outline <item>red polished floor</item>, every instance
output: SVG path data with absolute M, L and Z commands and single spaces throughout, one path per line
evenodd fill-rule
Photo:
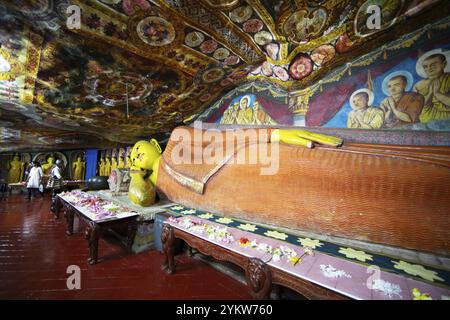
M 247 286 L 199 261 L 183 255 L 177 257 L 177 272 L 173 275 L 166 275 L 160 268 L 164 256 L 156 251 L 149 251 L 138 254 L 129 254 L 120 246 L 110 240 L 101 239 L 99 245 L 99 254 L 100 262 L 90 267 L 87 263 L 88 254 L 87 243 L 84 239 L 84 229 L 75 222 L 75 234 L 71 236 L 65 235 L 65 219 L 56 220 L 49 210 L 50 199 L 48 194 L 44 200 L 37 198 L 28 202 L 23 195 L 14 195 L 6 200 L 0 201 L 0 299 L 212 299 L 250 299 Z M 67 285 L 67 267 L 75 264 L 81 268 L 81 290 L 68 290 Z

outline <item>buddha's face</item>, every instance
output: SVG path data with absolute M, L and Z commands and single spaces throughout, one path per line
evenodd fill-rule
M 77 162 L 81 162 L 81 157 L 77 157 Z
M 160 153 L 155 145 L 148 141 L 141 140 L 137 142 L 133 147 L 131 153 L 131 165 L 136 168 L 151 169 L 153 164 L 159 157 Z
M 15 161 L 19 161 L 20 157 L 19 159 L 19 156 L 14 156 L 13 160 Z
M 53 157 L 49 157 L 48 159 L 48 163 L 51 164 L 53 164 L 55 160 Z

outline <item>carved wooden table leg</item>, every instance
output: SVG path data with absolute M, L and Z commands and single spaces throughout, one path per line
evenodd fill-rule
M 61 205 L 62 207 L 61 201 L 58 196 L 54 198 L 52 198 L 51 206 L 50 209 L 55 215 L 56 219 L 59 219 L 60 217 Z
M 271 272 L 269 266 L 259 259 L 255 258 L 250 258 L 246 266 L 245 271 L 245 275 L 247 284 L 250 288 L 250 292 L 253 298 L 259 300 L 264 299 L 268 299 L 269 297 L 272 285 L 272 279 Z
M 127 250 L 131 252 L 133 244 L 137 230 L 137 218 L 132 220 L 131 220 L 128 225 L 128 229 L 126 242 Z
M 164 224 L 163 227 L 161 235 L 161 240 L 165 257 L 164 261 L 162 265 L 162 270 L 169 274 L 173 274 L 175 272 L 174 257 L 174 247 L 175 241 L 173 228 L 168 224 Z
M 88 242 L 89 254 L 88 263 L 91 265 L 96 264 L 98 260 L 98 245 L 99 239 L 101 232 L 101 227 L 97 224 L 93 222 L 89 222 L 87 226 L 85 233 L 85 238 Z
M 65 205 L 64 208 L 64 216 L 66 220 L 67 224 L 67 228 L 66 233 L 68 235 L 72 235 L 73 233 L 74 217 L 74 213 L 72 209 L 69 206 Z

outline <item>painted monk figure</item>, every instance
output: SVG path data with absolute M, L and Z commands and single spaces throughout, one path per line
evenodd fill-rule
M 381 128 L 384 122 L 384 112 L 379 108 L 371 107 L 373 100 L 373 95 L 371 91 L 367 89 L 361 89 L 356 91 L 351 95 L 350 100 L 350 104 L 353 110 L 348 114 L 347 128 L 370 129 L 374 129 Z
M 433 50 L 434 51 L 424 54 L 418 61 L 416 67 L 418 74 L 425 78 L 415 84 L 413 90 L 418 93 L 422 94 L 425 98 L 424 107 L 420 116 L 420 122 L 425 123 L 436 120 L 445 120 L 450 119 L 450 73 L 446 72 L 445 71 L 448 62 L 446 56 L 442 53 L 432 53 L 439 51 Z
M 275 125 L 276 123 L 261 107 L 259 102 L 255 100 L 253 106 L 253 119 L 252 124 L 260 124 L 271 125 Z
M 249 107 L 250 98 L 248 96 L 244 96 L 240 101 L 240 109 L 237 113 L 236 123 L 241 125 L 246 124 L 251 124 L 253 119 L 253 109 Z
M 385 113 L 385 126 L 389 128 L 401 126 L 407 124 L 419 122 L 419 116 L 422 111 L 424 103 L 424 98 L 421 94 L 414 92 L 406 92 L 406 88 L 408 84 L 408 80 L 406 76 L 402 75 L 394 75 L 393 77 L 387 78 L 387 90 L 390 96 L 386 98 L 381 102 L 380 107 Z

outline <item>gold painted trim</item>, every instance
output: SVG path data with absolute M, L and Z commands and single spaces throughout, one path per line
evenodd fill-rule
M 163 167 L 168 174 L 175 180 L 182 185 L 187 187 L 196 192 L 196 193 L 203 194 L 204 190 L 204 184 L 201 182 L 197 181 L 178 172 L 172 169 L 167 163 L 165 159 L 164 159 L 163 163 Z

